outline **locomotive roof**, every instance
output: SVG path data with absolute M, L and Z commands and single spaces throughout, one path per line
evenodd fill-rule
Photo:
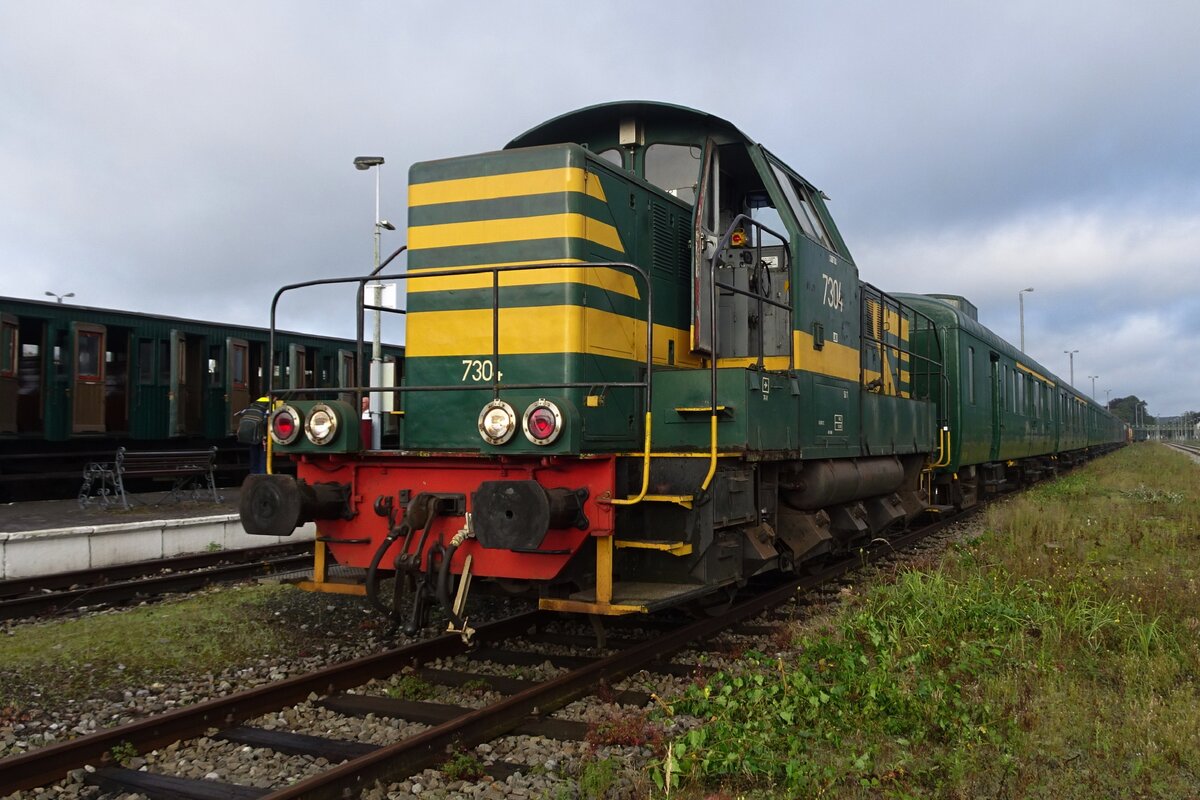
M 566 142 L 594 142 L 601 138 L 615 138 L 622 121 L 632 118 L 657 129 L 668 129 L 707 133 L 723 143 L 738 141 L 751 146 L 754 142 L 727 120 L 695 109 L 668 103 L 649 101 L 618 101 L 589 106 L 558 116 L 540 124 L 516 137 L 506 145 L 506 149 L 518 148 Z

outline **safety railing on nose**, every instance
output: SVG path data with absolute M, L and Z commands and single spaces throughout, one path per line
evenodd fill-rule
M 942 370 L 941 352 L 935 324 L 931 318 L 865 281 L 861 286 L 861 325 L 860 384 L 869 391 L 879 391 L 886 394 L 902 394 L 905 390 L 915 399 L 933 399 L 934 385 Z M 867 376 L 878 371 L 879 376 L 868 381 Z M 916 343 L 922 343 L 921 350 Z
M 501 390 L 538 389 L 583 389 L 603 391 L 618 388 L 642 389 L 646 419 L 646 446 L 649 453 L 649 414 L 652 407 L 653 332 L 653 288 L 648 272 L 639 266 L 625 262 L 563 262 L 437 269 L 427 269 L 399 274 L 381 274 L 382 270 L 406 248 L 401 247 L 369 275 L 318 279 L 285 285 L 276 292 L 271 303 L 267 381 L 267 395 L 274 398 L 275 340 L 278 305 L 284 293 L 306 288 L 355 283 L 359 284 L 356 298 L 357 318 L 357 353 L 360 376 L 362 372 L 364 343 L 364 311 L 373 310 L 406 315 L 408 309 L 392 309 L 364 303 L 366 284 L 370 281 L 408 281 L 491 273 L 492 358 L 494 367 L 490 383 L 494 398 L 498 398 Z M 631 381 L 616 381 L 501 383 L 500 355 L 500 275 L 509 273 L 562 268 L 583 270 L 598 269 L 622 270 L 632 274 L 645 288 L 646 347 L 644 357 L 644 379 Z M 479 390 L 480 382 L 467 385 L 459 384 L 408 386 L 361 385 L 330 387 L 305 387 L 302 392 L 315 396 L 354 392 L 359 403 L 363 394 L 378 392 L 438 392 Z

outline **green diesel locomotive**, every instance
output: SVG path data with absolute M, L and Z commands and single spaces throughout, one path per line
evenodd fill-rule
M 333 401 L 289 402 L 272 417 L 276 452 L 297 460 L 297 476 L 252 476 L 243 489 L 242 518 L 249 532 L 281 536 L 313 519 L 333 561 L 365 571 L 364 590 L 380 608 L 379 576 L 396 573 L 395 615 L 406 590 L 415 594 L 409 628 L 420 626 L 432 599 L 445 606 L 453 628 L 465 629 L 464 593 L 472 575 L 511 590 L 534 591 L 545 609 L 603 615 L 628 614 L 728 597 L 755 574 L 790 569 L 898 530 L 927 510 L 970 501 L 960 482 L 978 435 L 955 429 L 976 422 L 951 406 L 960 374 L 945 350 L 945 302 L 887 294 L 863 282 L 818 188 L 725 120 L 688 108 L 652 102 L 621 102 L 586 108 L 540 124 L 496 152 L 415 164 L 410 173 L 408 258 L 407 289 L 406 373 L 395 412 L 399 428 L 380 450 L 366 449 L 355 408 Z M 355 591 L 322 579 L 321 568 L 310 588 Z M 1029 452 L 996 458 L 1053 458 L 1053 452 Z

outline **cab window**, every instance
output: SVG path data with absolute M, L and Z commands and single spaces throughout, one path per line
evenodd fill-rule
M 690 205 L 695 203 L 696 187 L 699 178 L 702 155 L 702 150 L 699 146 L 656 143 L 646 148 L 643 158 L 644 179 Z
M 777 165 L 772 162 L 772 169 L 794 214 L 804 233 L 810 238 L 815 240 L 828 249 L 832 249 L 830 239 L 820 218 L 805 189 L 801 186 L 788 174 Z
M 598 157 L 618 167 L 623 167 L 623 159 L 621 151 L 616 148 L 610 148 L 596 154 Z

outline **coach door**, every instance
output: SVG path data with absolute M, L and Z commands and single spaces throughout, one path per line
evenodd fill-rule
M 105 365 L 104 361 L 106 330 L 104 326 L 82 323 L 73 323 L 73 344 L 74 366 L 72 381 L 72 408 L 73 420 L 72 431 L 76 433 L 105 432 Z
M 19 325 L 16 317 L 8 314 L 0 314 L 0 433 L 17 433 Z
M 356 368 L 356 355 L 354 351 L 343 349 L 338 349 L 338 358 L 337 385 L 342 388 L 354 387 L 360 385 Z M 349 392 L 339 393 L 339 398 L 346 402 L 354 403 L 354 394 Z
M 228 432 L 232 433 L 236 431 L 236 414 L 250 404 L 249 379 L 249 346 L 246 340 L 228 337 L 226 342 L 227 360 L 225 395 L 227 399 L 228 421 Z
M 304 346 L 295 344 L 289 345 L 288 376 L 287 385 L 289 389 L 300 389 L 308 387 L 305 377 L 306 351 Z
M 991 421 L 992 431 L 989 461 L 996 461 L 999 457 L 1003 424 L 1003 407 L 1004 403 L 1003 390 L 1003 383 L 1001 379 L 1001 368 L 998 354 L 993 352 L 990 356 L 991 376 Z

